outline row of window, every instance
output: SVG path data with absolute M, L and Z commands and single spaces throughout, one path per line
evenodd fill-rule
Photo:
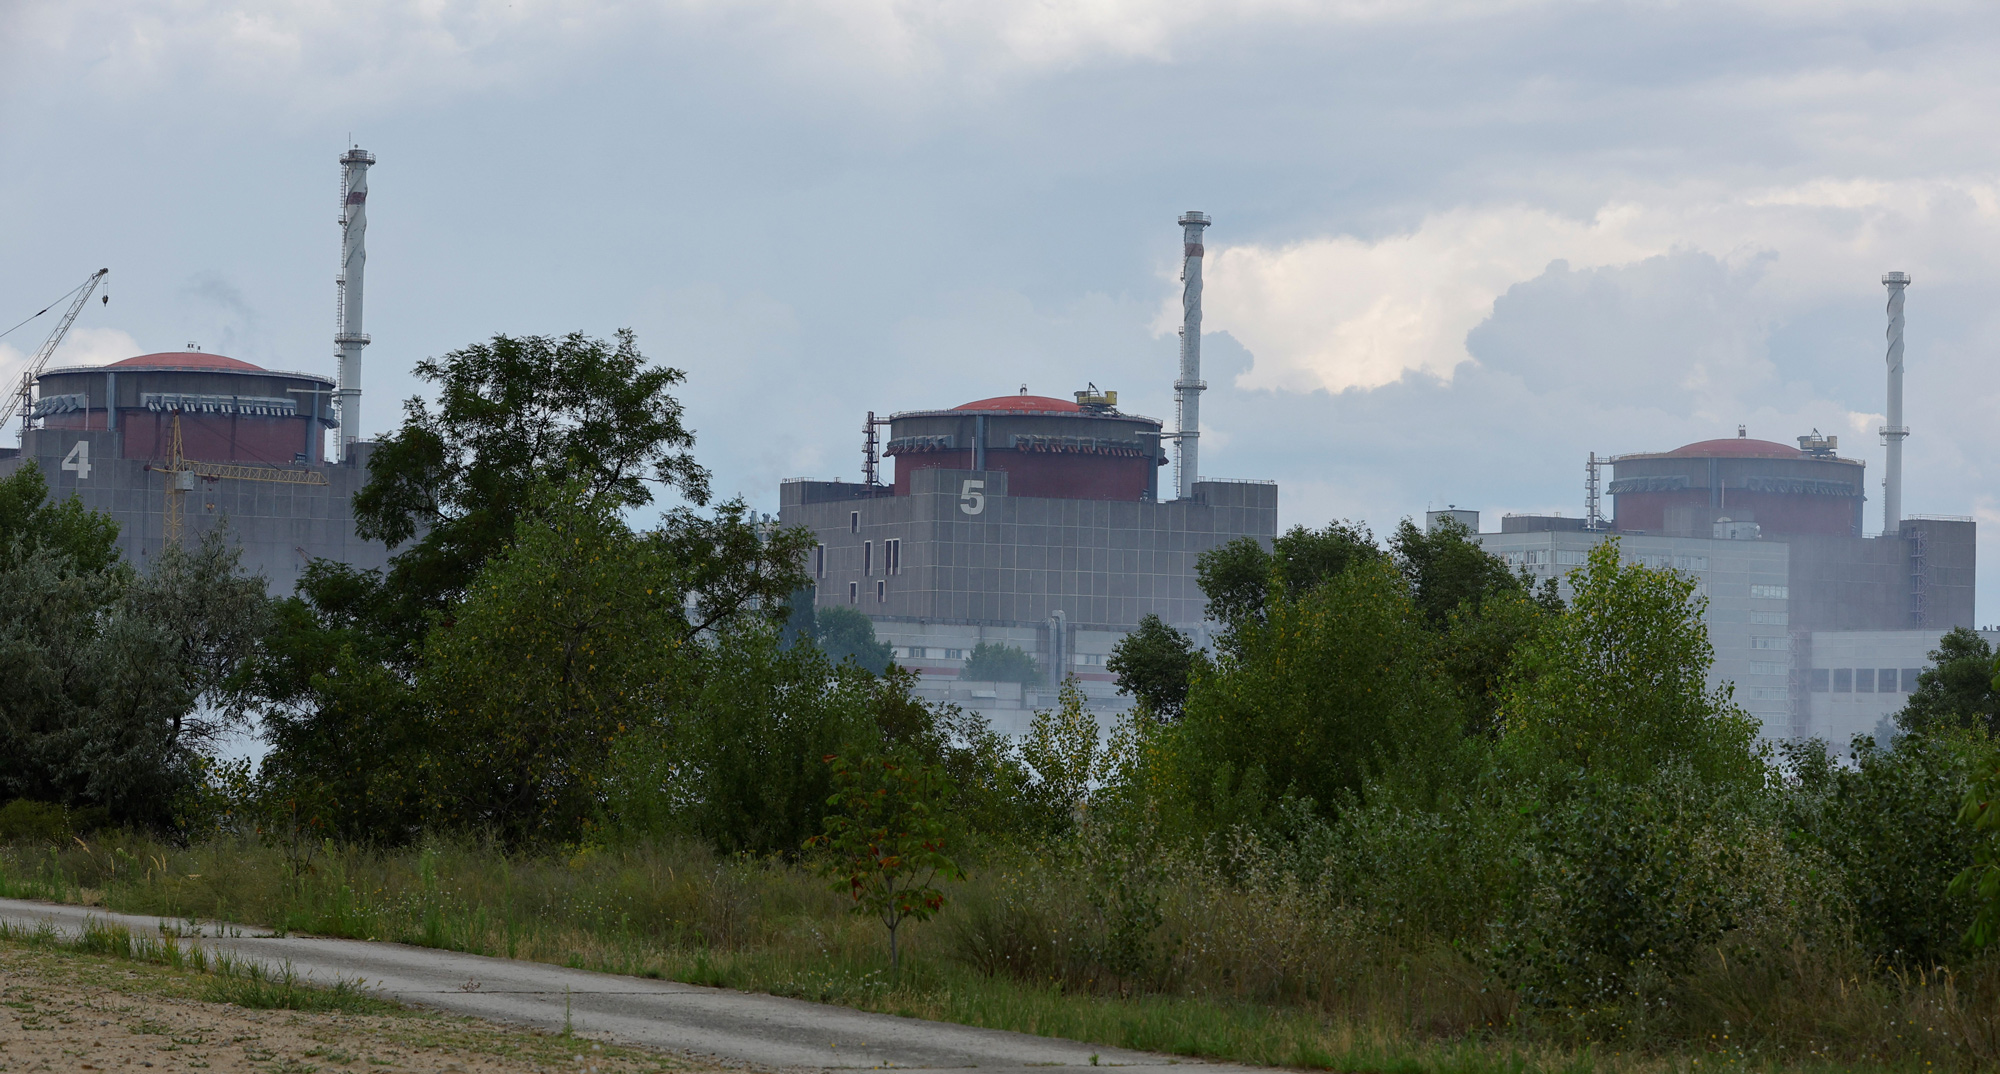
M 893 646 L 892 657 L 899 660 L 937 659 L 952 660 L 964 660 L 970 658 L 970 649 L 927 646 Z M 1106 658 L 1106 654 L 1081 653 L 1075 654 L 1073 662 L 1078 665 L 1089 666 L 1102 666 Z
M 901 573 L 901 538 L 883 540 L 882 566 L 884 575 L 896 575 Z M 812 573 L 815 578 L 824 578 L 826 574 L 826 545 L 816 543 L 812 555 Z M 866 540 L 862 544 L 863 558 L 863 576 L 872 576 L 875 572 L 875 542 Z
M 1909 693 L 1915 690 L 1920 669 L 1912 668 L 1837 668 L 1831 669 L 1817 668 L 1810 671 L 1810 690 L 1816 693 Z
M 849 582 L 849 601 L 851 605 L 859 605 L 860 582 Z M 886 603 L 886 580 L 876 580 L 876 598 L 879 603 Z
M 1553 564 L 1557 566 L 1580 566 L 1587 563 L 1589 550 L 1558 549 L 1552 550 L 1542 549 L 1499 553 L 1504 562 L 1513 567 L 1535 567 Z M 1671 555 L 1663 553 L 1644 553 L 1626 556 L 1628 562 L 1655 569 L 1674 569 L 1686 571 L 1706 571 L 1710 567 L 1706 555 Z

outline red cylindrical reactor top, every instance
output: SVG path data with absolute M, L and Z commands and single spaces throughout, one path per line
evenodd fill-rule
M 1813 451 L 1741 436 L 1693 443 L 1670 452 L 1625 455 L 1612 458 L 1613 478 L 1608 489 L 1614 501 L 1616 529 L 1621 532 L 1710 537 L 1720 523 L 1754 523 L 1763 536 L 1811 535 L 1861 536 L 1865 463 L 1835 456 L 1829 437 L 1801 437 Z
M 1160 420 L 1117 412 L 1114 394 L 1079 393 L 1080 402 L 1023 394 L 979 400 L 947 410 L 906 412 L 892 415 L 886 453 L 895 457 L 895 494 L 908 495 L 911 472 L 927 468 L 1006 471 L 1010 496 L 1135 501 L 1157 499 L 1159 465 L 1163 463 Z

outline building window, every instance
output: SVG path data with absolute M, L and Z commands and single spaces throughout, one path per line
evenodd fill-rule
M 1853 674 L 1852 669 L 1844 668 L 1833 669 L 1832 677 L 1833 681 L 1833 692 L 1848 693 L 1853 692 Z
M 1751 662 L 1750 667 L 1750 673 L 1754 675 L 1781 675 L 1788 674 L 1789 668 L 1786 664 L 1763 662 Z
M 1855 693 L 1875 693 L 1875 669 L 1870 668 L 1855 669 Z
M 1704 555 L 1686 555 L 1675 557 L 1674 562 L 1675 567 L 1680 570 L 1703 571 L 1708 570 L 1708 558 Z
M 901 539 L 888 539 L 883 542 L 885 555 L 884 560 L 885 574 L 890 575 L 900 574 L 900 549 Z
M 907 648 L 907 656 L 911 659 L 924 659 L 928 658 L 928 651 L 925 647 L 919 646 L 915 646 Z
M 858 604 L 858 582 L 850 582 L 849 587 L 849 596 L 851 605 Z
M 1762 599 L 1788 600 L 1788 586 L 1780 585 L 1751 585 L 1750 590 L 1751 598 Z
M 860 512 L 854 511 L 850 513 L 850 532 L 858 534 L 860 529 Z
M 872 575 L 872 553 L 873 541 L 865 541 L 863 544 L 863 572 L 864 576 L 868 576 Z
M 1555 556 L 1556 564 L 1568 566 L 1582 565 L 1587 562 L 1587 552 L 1580 550 L 1557 550 Z
M 966 659 L 966 654 L 964 649 L 947 648 L 944 651 L 946 659 L 955 660 L 962 660 Z
M 1750 640 L 1752 649 L 1788 651 L 1791 647 L 1789 637 L 1779 636 L 1753 636 Z
M 1817 693 L 1825 693 L 1830 691 L 1830 670 L 1822 668 L 1811 669 L 1810 682 L 1810 691 Z
M 1788 700 L 1788 690 L 1783 687 L 1752 687 L 1747 691 L 1750 700 Z
M 1901 693 L 1912 693 L 1916 688 L 1919 669 L 1913 668 L 1904 668 L 1901 672 Z
M 1788 624 L 1788 612 L 1762 612 L 1754 611 L 1749 614 L 1751 624 L 1784 626 Z
M 877 580 L 877 593 L 878 603 L 886 603 L 886 581 L 882 580 Z
M 1898 669 L 1892 668 L 1885 668 L 1877 670 L 1877 688 L 1880 693 L 1897 693 Z
M 824 544 L 815 544 L 813 574 L 814 578 L 825 578 L 826 547 Z

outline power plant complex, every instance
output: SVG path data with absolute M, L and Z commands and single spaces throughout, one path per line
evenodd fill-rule
M 1078 683 L 1095 711 L 1125 708 L 1105 663 L 1120 639 L 1150 613 L 1206 643 L 1211 625 L 1195 571 L 1200 554 L 1245 536 L 1269 546 L 1279 531 L 1275 482 L 1205 478 L 1199 470 L 1204 213 L 1182 214 L 1182 313 L 1174 424 L 1119 409 L 1117 392 L 1086 383 L 1065 397 L 1018 393 L 864 419 L 861 481 L 792 479 L 781 482 L 779 523 L 815 534 L 807 565 L 819 608 L 847 607 L 866 615 L 929 699 L 964 704 L 1017 733 L 1066 679 Z M 1944 630 L 1974 624 L 1975 524 L 1970 518 L 1902 513 L 1904 273 L 1888 273 L 1887 386 L 1882 528 L 1865 532 L 1865 464 L 1838 454 L 1838 439 L 1813 431 L 1784 443 L 1737 434 L 1664 451 L 1589 457 L 1580 516 L 1504 514 L 1497 532 L 1480 533 L 1477 511 L 1431 511 L 1429 524 L 1456 519 L 1489 551 L 1533 577 L 1563 579 L 1600 543 L 1615 537 L 1626 560 L 1686 573 L 1706 600 L 1716 685 L 1727 683 L 1772 739 L 1880 734 Z M 286 593 L 313 558 L 380 568 L 391 551 L 356 534 L 352 508 L 372 445 L 360 438 L 367 185 L 373 155 L 355 147 L 342 156 L 335 377 L 259 366 L 195 348 L 142 355 L 100 366 L 47 368 L 49 358 L 106 273 L 90 276 L 30 366 L 0 424 L 20 414 L 22 447 L 0 450 L 0 474 L 35 460 L 59 498 L 73 495 L 119 522 L 121 551 L 137 562 L 224 524 L 242 546 L 244 566 Z M 979 645 L 1013 646 L 1035 657 L 1036 672 L 1017 682 L 971 681 L 963 672 Z
M 368 443 L 360 441 L 361 349 L 370 341 L 362 326 L 368 168 L 374 155 L 354 147 L 341 157 L 341 273 L 336 277 L 338 381 L 317 374 L 268 369 L 196 348 L 141 355 L 101 366 L 45 368 L 46 361 L 104 273 L 87 280 L 60 326 L 31 361 L 14 407 L 23 422 L 20 448 L 0 450 L 0 474 L 12 473 L 27 459 L 37 463 L 57 498 L 75 497 L 119 523 L 119 548 L 131 561 L 143 562 L 171 544 L 225 525 L 241 546 L 245 571 L 264 574 L 273 592 L 289 592 L 308 562 L 318 557 L 370 568 L 385 565 L 390 550 L 355 533 L 351 499 L 366 482 Z M 337 451 L 327 451 L 328 432 L 336 434 Z

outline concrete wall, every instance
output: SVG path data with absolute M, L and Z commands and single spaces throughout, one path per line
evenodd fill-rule
M 226 525 L 242 547 L 244 570 L 265 575 L 273 594 L 289 594 L 310 558 L 328 558 L 368 569 L 385 567 L 390 551 L 380 543 L 361 539 L 354 533 L 351 500 L 367 480 L 364 444 L 354 463 L 311 466 L 329 479 L 323 486 L 279 484 L 240 480 L 197 480 L 195 490 L 184 494 L 184 541 L 194 541 L 210 529 Z M 0 458 L 0 477 L 14 472 L 26 457 L 37 462 L 55 497 L 79 496 L 86 507 L 110 514 L 120 527 L 119 549 L 131 562 L 144 565 L 163 547 L 164 475 L 148 469 L 147 460 L 122 458 L 121 431 L 45 429 L 30 432 L 24 455 Z M 81 462 L 87 453 L 87 475 Z

